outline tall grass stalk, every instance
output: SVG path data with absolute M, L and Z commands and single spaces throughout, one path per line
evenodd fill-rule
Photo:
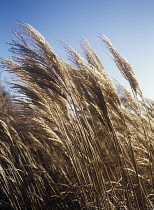
M 76 209 L 102 209 L 106 210 L 115 209 L 138 209 L 143 210 L 154 209 L 154 170 L 153 166 L 154 142 L 153 138 L 154 126 L 154 102 L 144 98 L 132 67 L 124 57 L 119 54 L 114 45 L 105 37 L 101 35 L 101 39 L 105 42 L 111 53 L 117 66 L 132 88 L 133 95 L 117 82 L 113 81 L 106 72 L 104 67 L 95 52 L 86 39 L 81 40 L 84 58 L 68 45 L 63 45 L 67 52 L 70 62 L 63 60 L 53 51 L 48 42 L 32 27 L 25 23 L 19 23 L 19 29 L 14 31 L 18 39 L 11 44 L 12 60 L 1 59 L 2 66 L 8 71 L 16 75 L 16 80 L 13 87 L 20 95 L 11 102 L 11 113 L 1 116 L 0 123 L 0 190 L 0 205 L 7 209 Z

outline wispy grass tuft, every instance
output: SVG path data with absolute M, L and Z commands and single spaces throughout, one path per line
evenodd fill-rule
M 104 67 L 97 55 L 86 39 L 81 40 L 84 58 L 68 45 L 64 45 L 71 63 L 61 59 L 52 49 L 49 44 L 32 26 L 21 22 L 18 30 L 14 31 L 18 39 L 11 44 L 12 60 L 1 59 L 2 66 L 11 73 L 15 74 L 17 78 L 13 88 L 19 92 L 19 96 L 12 101 L 12 111 L 6 116 L 1 117 L 0 126 L 0 155 L 1 165 L 0 173 L 1 193 L 0 200 L 2 208 L 13 209 L 93 209 L 138 209 L 143 210 L 154 209 L 154 175 L 153 165 L 154 143 L 153 139 L 154 125 L 154 102 L 144 98 L 132 68 L 125 58 L 119 54 L 114 45 L 105 37 L 100 38 L 106 43 L 120 71 L 130 84 L 133 95 L 117 82 L 113 81 L 106 72 Z

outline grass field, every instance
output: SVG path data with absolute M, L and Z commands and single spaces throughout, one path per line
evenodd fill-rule
M 69 61 L 65 61 L 55 54 L 50 46 L 40 34 L 28 24 L 20 23 L 18 29 L 14 32 L 19 40 L 11 43 L 12 60 L 1 59 L 1 65 L 16 78 L 13 87 L 18 97 L 6 99 L 1 90 L 0 94 L 1 100 L 0 109 L 1 113 L 0 122 L 0 203 L 1 209 L 33 210 L 44 209 L 87 209 L 91 210 L 95 209 L 114 210 L 122 209 L 129 210 L 154 210 L 154 101 L 144 97 L 131 66 L 125 58 L 118 52 L 113 44 L 104 36 L 100 37 L 109 50 L 119 70 L 125 78 L 129 82 L 132 92 L 127 91 L 118 81 L 112 80 L 105 70 L 97 55 L 86 39 L 82 39 L 81 44 L 84 53 L 83 57 L 69 46 L 64 44 L 64 48 L 67 52 Z

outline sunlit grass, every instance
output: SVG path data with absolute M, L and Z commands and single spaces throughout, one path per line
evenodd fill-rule
M 84 52 L 84 58 L 68 45 L 63 46 L 67 50 L 70 63 L 63 60 L 56 55 L 50 46 L 40 34 L 28 24 L 20 23 L 20 30 L 15 31 L 18 41 L 13 41 L 11 50 L 14 55 L 13 60 L 4 59 L 0 60 L 4 68 L 16 75 L 17 80 L 14 86 L 19 92 L 19 99 L 11 101 L 12 112 L 1 116 L 0 127 L 0 155 L 1 163 L 0 176 L 1 195 L 0 200 L 2 208 L 25 209 L 102 209 L 154 209 L 154 175 L 153 161 L 154 147 L 153 133 L 154 129 L 154 102 L 144 98 L 132 68 L 126 59 L 121 56 L 109 40 L 103 36 L 99 36 L 109 49 L 118 68 L 130 85 L 132 90 L 132 94 L 117 82 L 113 81 L 106 72 L 101 62 L 91 46 L 84 38 L 80 43 Z

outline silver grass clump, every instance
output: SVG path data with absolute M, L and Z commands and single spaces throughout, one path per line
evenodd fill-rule
M 153 102 L 144 98 L 132 68 L 128 62 L 120 55 L 116 49 L 106 37 L 101 36 L 102 40 L 107 44 L 121 73 L 128 80 L 133 91 L 134 97 L 123 87 L 119 83 L 115 83 L 106 72 L 97 55 L 86 39 L 81 40 L 81 45 L 84 52 L 84 58 L 68 45 L 64 45 L 71 63 L 63 60 L 53 51 L 49 44 L 31 25 L 19 22 L 20 30 L 14 31 L 19 41 L 13 41 L 11 50 L 14 55 L 11 60 L 1 59 L 2 66 L 10 72 L 16 75 L 16 82 L 13 87 L 20 93 L 18 99 L 13 100 L 13 109 L 11 115 L 1 117 L 0 126 L 0 141 L 1 147 L 0 154 L 1 164 L 0 177 L 1 205 L 16 209 L 106 209 L 154 209 L 153 166 L 154 143 L 153 138 L 154 126 L 153 111 Z M 138 93 L 141 99 L 138 99 Z

